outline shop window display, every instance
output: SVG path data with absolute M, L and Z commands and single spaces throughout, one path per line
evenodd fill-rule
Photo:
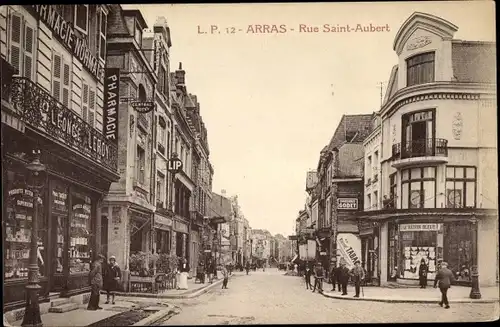
M 441 257 L 443 243 L 442 224 L 400 224 L 399 240 L 400 250 L 398 269 L 398 277 L 406 279 L 418 279 L 418 272 L 421 260 L 424 259 L 429 268 L 428 275 L 428 279 L 434 279 L 436 271 L 437 259 Z
M 444 260 L 448 262 L 449 268 L 455 275 L 457 281 L 469 282 L 471 281 L 470 272 L 470 267 L 472 263 L 473 250 L 472 241 L 472 233 L 474 232 L 468 222 L 456 222 L 445 225 L 445 233 L 447 241 L 444 246 Z
M 72 192 L 72 211 L 70 229 L 70 244 L 69 249 L 70 269 L 70 273 L 89 272 L 92 257 L 90 232 L 91 230 L 91 220 L 92 204 L 91 199 L 87 194 L 76 192 Z
M 28 182 L 25 174 L 13 171 L 9 171 L 5 172 L 4 191 L 5 216 L 4 220 L 4 280 L 24 279 L 28 279 L 28 270 L 30 251 L 30 245 L 32 233 L 32 223 L 35 215 L 33 192 L 28 187 Z M 37 254 L 39 267 L 39 273 L 42 277 L 45 273 L 46 252 L 44 246 L 45 240 L 44 236 L 46 228 L 43 201 L 42 196 L 38 198 L 38 223 L 39 229 Z
M 52 202 L 52 215 L 55 226 L 55 248 L 54 269 L 55 273 L 62 274 L 64 265 L 64 246 L 66 238 L 67 223 L 69 214 L 68 203 L 68 187 L 61 183 L 54 181 L 54 185 L 51 192 Z

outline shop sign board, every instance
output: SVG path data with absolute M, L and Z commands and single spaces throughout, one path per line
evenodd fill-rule
M 152 111 L 154 107 L 154 102 L 150 101 L 134 101 L 132 102 L 131 103 L 131 107 L 132 106 L 134 110 L 140 113 L 148 113 Z
M 175 230 L 178 232 L 184 233 L 188 233 L 188 226 L 186 224 L 179 221 L 175 221 Z
M 158 215 L 155 215 L 154 218 L 154 227 L 159 228 L 167 228 L 173 225 L 173 220 L 169 218 Z
M 119 99 L 120 75 L 120 68 L 105 68 L 104 95 L 104 118 L 103 116 L 104 124 L 104 133 L 106 138 L 117 145 L 118 143 L 118 121 Z
M 355 262 L 359 260 L 360 262 L 361 248 L 361 240 L 357 235 L 349 233 L 340 233 L 337 237 L 337 246 L 338 252 L 340 256 L 340 262 L 345 262 L 347 268 L 351 269 L 355 267 Z
M 430 223 L 422 223 L 420 224 L 403 224 L 399 225 L 399 228 L 400 232 L 404 232 L 423 231 L 438 231 L 442 229 L 442 224 L 434 223 L 428 224 Z
M 310 260 L 314 260 L 316 256 L 316 249 L 317 245 L 315 240 L 308 240 L 307 245 L 307 259 Z
M 356 198 L 338 198 L 337 201 L 337 208 L 341 210 L 357 210 L 358 208 L 358 199 Z

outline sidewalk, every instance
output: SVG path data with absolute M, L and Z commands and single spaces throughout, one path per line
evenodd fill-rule
M 207 292 L 211 289 L 215 287 L 220 286 L 223 280 L 221 272 L 218 275 L 219 278 L 211 283 L 208 282 L 208 278 L 206 279 L 204 284 L 199 283 L 195 283 L 195 278 L 188 279 L 188 290 L 178 290 L 174 289 L 161 291 L 155 294 L 149 293 L 127 292 L 117 292 L 117 296 L 128 297 L 140 297 L 147 298 L 170 299 L 193 298 Z M 238 276 L 245 274 L 241 272 L 234 272 L 230 277 L 231 278 Z
M 331 284 L 324 284 L 325 291 L 323 296 L 337 299 L 386 302 L 399 303 L 437 303 L 440 299 L 441 295 L 438 289 L 431 287 L 425 289 L 415 288 L 391 288 L 371 286 L 367 286 L 363 287 L 359 298 L 354 298 L 355 291 L 354 286 L 348 286 L 348 295 L 342 296 L 339 291 L 331 292 Z M 499 290 L 498 286 L 479 288 L 482 296 L 481 299 L 470 299 L 469 295 L 471 288 L 460 286 L 452 286 L 448 292 L 449 303 L 494 303 L 499 301 Z

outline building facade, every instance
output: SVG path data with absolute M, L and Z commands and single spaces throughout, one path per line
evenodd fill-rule
M 424 259 L 429 264 L 429 279 L 434 278 L 438 260 L 445 260 L 456 275 L 459 283 L 468 284 L 472 272 L 478 269 L 480 284 L 494 284 L 498 279 L 498 246 L 491 246 L 498 243 L 497 187 L 494 181 L 497 173 L 496 156 L 496 123 L 492 118 L 496 114 L 495 61 L 496 52 L 494 43 L 464 41 L 452 39 L 458 27 L 443 19 L 425 13 L 414 13 L 403 23 L 394 40 L 394 50 L 398 56 L 398 63 L 392 70 L 384 103 L 380 111 L 381 125 L 380 161 L 381 165 L 380 189 L 384 199 L 391 199 L 384 208 L 362 213 L 362 223 L 373 222 L 373 227 L 379 229 L 380 246 L 376 250 L 379 258 L 381 285 L 393 280 L 402 283 L 417 283 L 419 260 Z
M 2 244 L 4 261 L 4 310 L 24 304 L 28 272 L 29 248 L 33 219 L 38 219 L 38 258 L 41 288 L 39 295 L 44 300 L 53 292 L 66 296 L 90 291 L 88 279 L 91 262 L 100 251 L 102 244 L 101 203 L 111 184 L 119 180 L 117 142 L 104 134 L 105 68 L 107 34 L 106 23 L 113 10 L 107 5 L 8 5 L 0 7 L 0 50 L 2 65 L 2 91 L 1 95 L 2 137 L 3 223 L 4 223 Z M 26 164 L 34 159 L 33 150 L 40 151 L 40 160 L 47 170 L 36 181 L 26 168 Z M 34 199 L 33 184 L 41 187 L 39 199 Z

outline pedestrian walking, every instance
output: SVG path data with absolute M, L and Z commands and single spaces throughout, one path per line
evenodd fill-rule
M 200 282 L 202 284 L 206 283 L 205 282 L 205 267 L 202 261 L 198 265 L 196 273 L 197 278 Z
M 421 261 L 419 268 L 419 280 L 420 288 L 425 289 L 427 285 L 428 271 L 428 267 L 426 263 L 424 258 L 422 258 Z
M 228 269 L 224 266 L 226 265 L 221 265 L 221 270 L 223 277 L 222 289 L 227 289 L 228 280 L 229 274 Z
M 103 286 L 102 265 L 106 258 L 102 255 L 98 255 L 97 259 L 94 261 L 92 269 L 89 275 L 90 282 L 91 288 L 91 292 L 90 299 L 88 305 L 87 310 L 99 310 L 103 308 L 99 306 L 100 296 L 100 291 Z
M 339 276 L 342 289 L 342 295 L 348 295 L 347 291 L 347 287 L 349 280 L 349 269 L 347 268 L 345 262 L 341 263 L 340 272 L 340 276 Z
M 447 294 L 448 290 L 451 286 L 451 283 L 455 281 L 455 278 L 451 270 L 447 269 L 447 262 L 441 262 L 441 267 L 437 273 L 435 278 L 434 285 L 435 289 L 438 285 L 441 292 L 441 300 L 438 304 L 442 307 L 444 303 L 446 309 L 450 308 L 448 299 Z
M 113 306 L 115 303 L 115 293 L 120 290 L 121 270 L 116 261 L 116 256 L 111 256 L 105 270 L 104 277 L 104 288 L 107 293 L 107 300 L 104 304 L 109 304 L 111 296 Z
M 245 267 L 246 273 L 248 276 L 250 268 L 250 264 L 249 261 L 247 261 Z
M 354 297 L 359 298 L 360 292 L 361 284 L 365 277 L 364 271 L 362 267 L 360 265 L 360 261 L 356 261 L 355 263 L 355 267 L 352 269 L 350 273 L 353 281 L 355 285 L 355 293 Z
M 324 267 L 323 269 L 321 262 L 317 263 L 315 271 L 315 282 L 313 292 L 315 292 L 316 288 L 317 287 L 318 287 L 318 291 L 321 295 L 323 293 L 322 284 L 324 276 Z
M 307 265 L 305 268 L 305 274 L 304 274 L 306 285 L 306 289 L 312 289 L 311 279 L 312 273 L 313 273 L 311 268 Z

